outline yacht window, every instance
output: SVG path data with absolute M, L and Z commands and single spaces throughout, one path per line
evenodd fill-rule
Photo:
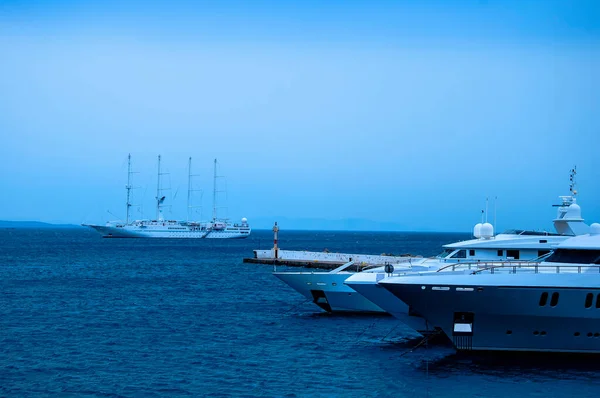
M 469 256 L 475 256 L 475 251 L 474 249 L 470 249 L 469 252 Z
M 588 293 L 586 296 L 585 303 L 585 308 L 591 308 L 593 300 L 593 295 L 592 293 Z
M 548 297 L 548 293 L 547 292 L 543 292 L 541 295 L 539 303 L 540 306 L 545 306 L 547 302 Z
M 549 253 L 551 251 L 549 250 L 538 250 L 538 257 L 540 257 Z
M 558 292 L 554 292 L 551 297 L 550 305 L 553 307 L 555 307 L 558 303 L 559 298 L 559 294 Z
M 596 308 L 600 308 L 600 294 L 598 294 L 596 300 Z
M 498 249 L 497 254 L 499 257 L 503 257 L 504 253 L 503 250 L 499 250 Z
M 446 249 L 436 257 L 441 258 L 445 258 L 449 255 L 454 252 L 455 249 Z
M 600 250 L 569 249 L 556 249 L 552 255 L 546 260 L 547 262 L 564 263 L 596 264 L 600 264 Z
M 519 250 L 507 250 L 507 257 L 511 257 L 516 260 L 518 260 L 520 258 L 519 255 Z
M 458 251 L 450 258 L 466 258 L 466 250 L 464 249 Z

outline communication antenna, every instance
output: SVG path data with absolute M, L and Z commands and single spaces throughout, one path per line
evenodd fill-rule
M 498 197 L 496 196 L 495 195 L 494 208 L 494 226 L 496 229 L 496 231 L 499 231 L 497 225 L 497 201 Z
M 576 180 L 575 178 L 577 173 L 576 170 L 576 166 L 574 166 L 573 169 L 570 170 L 570 185 L 569 189 L 573 197 L 574 197 L 577 195 L 576 184 Z
M 485 217 L 485 221 L 487 224 L 488 220 L 488 203 L 489 199 L 490 198 L 486 197 L 486 202 Z

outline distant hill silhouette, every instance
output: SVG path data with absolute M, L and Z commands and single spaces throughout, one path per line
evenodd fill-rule
M 337 219 L 311 218 L 297 218 L 279 217 L 276 216 L 272 217 L 258 217 L 254 219 L 249 219 L 249 222 L 253 229 L 271 229 L 277 220 L 279 227 L 291 230 L 321 230 L 344 231 L 406 231 L 407 227 L 400 223 L 392 222 L 382 222 L 359 218 Z
M 43 228 L 48 228 L 52 229 L 61 228 L 82 228 L 81 226 L 72 224 L 55 224 L 47 223 L 36 221 L 10 221 L 0 220 L 0 228 L 34 228 L 38 229 Z

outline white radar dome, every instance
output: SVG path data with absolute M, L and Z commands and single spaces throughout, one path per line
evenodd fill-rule
M 241 219 L 242 224 L 243 223 L 247 223 L 247 217 L 246 219 L 245 217 Z
M 564 218 L 573 218 L 577 219 L 581 218 L 581 210 L 580 206 L 575 203 L 574 203 L 570 205 L 569 205 Z
M 475 238 L 480 238 L 481 236 L 481 228 L 483 224 L 481 223 L 479 223 L 474 226 L 473 234 Z
M 488 239 L 493 237 L 494 235 L 494 229 L 492 225 L 492 224 L 485 222 L 481 227 L 481 237 L 484 238 Z
M 594 223 L 590 225 L 590 227 L 589 231 L 590 235 L 600 235 L 600 224 L 598 223 Z

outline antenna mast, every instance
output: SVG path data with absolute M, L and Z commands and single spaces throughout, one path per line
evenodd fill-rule
M 576 166 L 574 166 L 574 168 L 570 170 L 570 191 L 573 198 L 574 199 L 577 194 L 577 190 L 575 189 L 576 185 L 575 177 L 577 172 L 576 171 Z
M 485 217 L 485 221 L 487 224 L 488 220 L 488 205 L 489 197 L 486 197 L 486 202 Z
M 126 189 L 127 194 L 126 211 L 126 225 L 129 224 L 129 220 L 130 208 L 132 206 L 130 200 L 130 192 L 132 188 L 131 183 L 131 155 L 129 152 L 128 157 L 128 175 Z
M 496 231 L 498 231 L 497 224 L 497 196 L 495 196 L 494 209 L 494 226 L 496 229 Z

